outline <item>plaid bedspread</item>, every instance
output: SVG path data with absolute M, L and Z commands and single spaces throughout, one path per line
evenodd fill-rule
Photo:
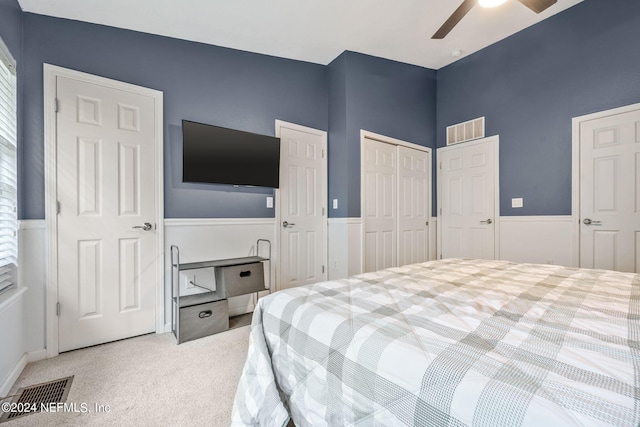
M 511 262 L 450 259 L 406 266 L 274 293 L 260 300 L 253 317 L 249 353 L 234 402 L 232 425 L 284 426 L 291 417 L 297 426 L 543 426 L 638 426 L 640 422 L 640 275 L 599 270 L 573 269 L 549 265 L 516 264 Z

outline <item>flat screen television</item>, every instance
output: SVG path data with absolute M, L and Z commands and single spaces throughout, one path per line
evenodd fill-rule
M 183 120 L 182 124 L 183 138 L 183 182 L 190 182 L 247 185 L 264 187 L 279 188 L 280 139 L 279 138 Z

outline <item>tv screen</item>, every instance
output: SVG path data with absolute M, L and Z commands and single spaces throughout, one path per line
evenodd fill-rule
M 279 188 L 280 138 L 262 135 L 184 120 L 182 124 L 183 136 L 183 182 L 190 182 L 245 185 Z

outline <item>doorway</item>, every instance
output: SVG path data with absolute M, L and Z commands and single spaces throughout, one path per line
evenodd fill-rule
M 163 272 L 162 98 L 161 92 L 45 64 L 45 113 L 46 201 L 49 248 L 47 275 L 47 355 L 148 333 L 164 331 Z
M 499 137 L 496 136 L 437 149 L 438 172 L 439 250 L 440 258 L 461 257 L 465 258 L 492 259 L 498 258 L 499 226 L 498 149 Z
M 327 132 L 276 120 L 276 136 L 281 137 L 280 178 L 280 187 L 276 194 L 279 206 L 276 225 L 281 230 L 277 233 L 279 244 L 279 271 L 276 290 L 285 289 L 315 283 L 327 279 L 327 185 Z
M 573 205 L 578 267 L 594 268 L 636 273 L 640 271 L 640 103 L 573 119 L 573 177 L 574 196 Z
M 429 148 L 365 131 L 361 131 L 361 208 L 363 221 L 362 260 L 363 273 L 396 266 L 422 262 L 429 260 L 429 220 L 431 213 L 431 152 Z

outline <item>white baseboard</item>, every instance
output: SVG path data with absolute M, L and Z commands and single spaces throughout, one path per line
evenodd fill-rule
M 163 334 L 164 333 L 168 333 L 172 332 L 171 325 L 171 323 L 165 323 L 164 328 Z
M 20 359 L 13 369 L 10 371 L 8 375 L 4 381 L 0 386 L 0 396 L 7 396 L 28 362 L 28 357 L 26 353 Z
M 42 360 L 47 358 L 47 354 L 45 348 L 40 350 L 34 351 L 27 353 L 23 355 L 4 381 L 0 386 L 0 397 L 8 395 L 11 389 L 28 363 L 32 363 L 37 361 Z
M 47 353 L 46 349 L 42 349 L 40 350 L 32 351 L 27 353 L 27 363 L 31 363 L 46 359 L 47 357 Z

